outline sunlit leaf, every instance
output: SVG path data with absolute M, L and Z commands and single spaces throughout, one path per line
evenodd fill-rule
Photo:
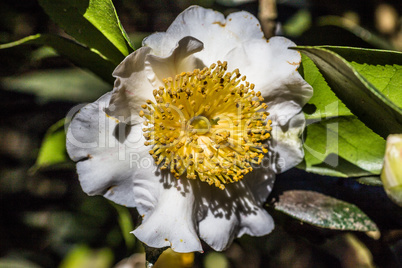
M 311 58 L 317 66 L 331 88 L 347 107 L 365 124 L 378 134 L 384 138 L 393 133 L 402 133 L 402 108 L 397 104 L 402 103 L 402 99 L 389 99 L 390 94 L 386 94 L 374 86 L 373 83 L 379 83 L 379 79 L 389 78 L 388 71 L 381 66 L 377 66 L 377 75 L 374 77 L 366 77 L 361 74 L 346 60 L 337 54 L 323 47 L 298 47 L 297 49 Z M 394 64 L 394 70 L 397 75 L 388 80 L 387 89 L 391 91 L 400 89 L 402 82 L 399 72 L 402 72 L 402 69 Z M 387 52 L 392 53 L 396 59 L 388 64 L 392 65 L 395 62 L 399 62 L 402 54 L 398 52 Z M 364 50 L 369 54 L 372 52 Z
M 306 81 L 312 85 L 314 89 L 314 95 L 304 108 L 305 115 L 308 123 L 304 145 L 305 157 L 305 162 L 298 166 L 310 172 L 331 176 L 348 177 L 357 177 L 366 176 L 372 174 L 379 174 L 385 148 L 385 140 L 376 134 L 353 115 L 350 111 L 337 97 L 330 88 L 314 63 L 306 56 L 302 54 L 302 68 L 300 70 Z
M 340 230 L 365 231 L 377 231 L 378 229 L 375 223 L 364 213 L 360 209 L 354 205 L 316 192 L 300 190 L 285 191 L 279 198 L 279 200 L 275 205 L 275 209 L 291 216 L 297 219 L 319 227 Z
M 99 54 L 73 41 L 56 35 L 40 34 L 29 36 L 17 41 L 0 45 L 0 49 L 5 49 L 15 47 L 21 45 L 35 44 L 49 46 L 53 48 L 61 55 L 67 58 L 80 67 L 87 68 L 104 80 L 112 84 L 114 80 L 111 74 L 116 66 L 117 65 L 104 58 Z
M 111 0 L 39 0 L 40 4 L 53 21 L 57 23 L 62 28 L 79 42 L 87 46 L 92 49 L 99 51 L 103 55 L 117 65 L 133 50 L 132 46 L 119 20 L 115 9 Z
M 336 168 L 338 165 L 342 164 L 337 157 L 338 156 L 351 163 L 370 173 L 377 174 L 381 171 L 385 147 L 385 140 L 380 137 L 369 129 L 355 117 L 336 117 L 328 119 L 309 125 L 307 129 L 307 137 L 304 146 L 306 163 L 310 166 L 318 165 L 324 162 Z M 349 174 L 349 176 L 355 176 L 368 175 L 359 173 L 355 174 Z
M 305 155 L 308 155 L 307 159 L 306 159 L 297 166 L 298 168 L 303 169 L 309 172 L 324 175 L 336 177 L 353 177 L 370 176 L 374 173 L 365 170 L 354 164 L 344 159 L 338 155 L 329 153 L 327 154 L 315 154 L 313 155 L 307 151 L 312 149 L 311 147 L 307 149 L 305 147 Z M 314 150 L 318 150 L 316 149 L 323 144 L 317 144 L 317 146 L 313 146 Z M 316 158 L 320 159 L 323 158 L 319 162 Z M 319 164 L 313 164 L 317 161 Z
M 309 101 L 304 108 L 306 118 L 310 123 L 322 120 L 328 118 L 339 116 L 354 116 L 351 112 L 338 98 L 328 85 L 321 73 L 312 60 L 306 56 L 307 55 L 302 54 L 302 60 L 301 73 L 306 81 L 313 87 L 314 93 L 312 97 Z

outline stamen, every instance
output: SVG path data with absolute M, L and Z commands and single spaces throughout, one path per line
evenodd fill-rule
M 163 79 L 164 86 L 153 91 L 156 103 L 148 100 L 141 107 L 146 111 L 140 110 L 139 115 L 145 118 L 143 133 L 146 140 L 145 145 L 153 145 L 153 149 L 149 151 L 161 169 L 168 169 L 177 178 L 184 176 L 188 179 L 199 179 L 217 187 L 221 189 L 225 189 L 225 184 L 237 182 L 254 169 L 251 165 L 260 165 L 264 156 L 268 152 L 267 145 L 262 143 L 270 137 L 271 121 L 266 119 L 269 114 L 265 111 L 267 107 L 260 92 L 254 92 L 255 85 L 246 81 L 246 76 L 242 76 L 237 68 L 232 72 L 227 72 L 227 62 L 218 62 L 201 70 L 197 69 L 192 72 L 183 72 L 176 76 Z

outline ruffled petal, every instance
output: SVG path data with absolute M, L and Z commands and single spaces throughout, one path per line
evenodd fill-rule
M 133 196 L 133 181 L 136 175 L 138 168 L 134 165 L 136 160 L 149 156 L 144 146 L 144 139 L 142 136 L 141 125 L 129 126 L 117 120 L 106 115 L 104 111 L 110 100 L 111 94 L 107 93 L 95 102 L 87 105 L 79 111 L 73 119 L 69 127 L 67 134 L 67 150 L 71 159 L 77 162 L 77 170 L 82 188 L 88 195 L 103 195 L 107 198 L 119 204 L 132 207 L 136 205 Z
M 225 30 L 233 34 L 240 43 L 244 43 L 253 40 L 263 39 L 264 35 L 261 29 L 261 27 L 257 18 L 248 12 L 244 11 L 240 11 L 229 14 L 226 20 Z
M 150 54 L 146 56 L 145 62 L 145 66 L 147 77 L 153 86 L 156 88 L 164 85 L 163 80 L 170 77 L 174 78 L 178 74 L 182 72 L 190 72 L 196 69 L 201 69 L 206 66 L 192 55 L 203 49 L 203 43 L 196 39 L 188 36 L 183 38 L 177 43 L 175 48 L 172 50 L 168 56 L 164 57 L 152 55 Z
M 170 174 L 165 174 L 157 181 L 144 178 L 136 181 L 134 194 L 138 205 L 137 208 L 143 219 L 142 223 L 133 233 L 137 238 L 149 246 L 157 248 L 170 246 L 175 252 L 187 252 L 202 251 L 202 247 L 195 228 L 194 205 L 195 198 L 192 189 L 187 180 L 177 180 Z
M 274 174 L 266 169 L 262 172 L 268 176 L 260 176 L 260 172 L 250 174 L 243 181 L 227 185 L 224 191 L 209 186 L 202 183 L 200 183 L 195 194 L 199 204 L 199 210 L 205 209 L 204 214 L 199 214 L 200 219 L 199 228 L 200 238 L 214 249 L 220 251 L 225 249 L 230 245 L 234 238 L 247 234 L 255 236 L 261 236 L 270 233 L 275 225 L 272 218 L 261 206 L 266 199 L 272 186 L 274 179 Z
M 293 114 L 298 113 L 303 105 L 310 99 L 313 93 L 312 87 L 301 77 L 297 70 L 301 61 L 301 57 L 300 53 L 294 50 L 288 49 L 288 47 L 297 46 L 291 41 L 282 37 L 274 37 L 266 41 L 263 39 L 245 43 L 241 46 L 237 47 L 224 56 L 224 60 L 228 61 L 228 69 L 232 70 L 239 67 L 241 74 L 246 76 L 249 82 L 255 84 L 255 91 L 260 91 L 269 107 L 277 103 L 281 103 L 290 101 L 295 104 L 288 107 L 294 109 Z
M 199 40 L 203 40 L 204 45 L 206 41 L 212 39 L 217 38 L 216 32 L 220 27 L 219 25 L 225 23 L 225 18 L 221 13 L 208 9 L 197 6 L 191 6 L 177 16 L 176 18 L 169 27 L 165 34 L 161 34 L 159 33 L 151 35 L 142 41 L 144 46 L 150 46 L 155 54 L 161 56 L 167 56 L 181 39 L 187 36 L 191 36 Z M 208 54 L 210 53 L 210 49 L 215 49 L 213 48 L 220 44 L 213 45 L 208 41 Z
M 186 36 L 191 36 L 202 41 L 207 50 L 196 53 L 196 55 L 205 65 L 209 65 L 222 59 L 228 52 L 242 43 L 257 39 L 262 39 L 263 35 L 258 20 L 250 13 L 243 11 L 230 14 L 226 19 L 221 13 L 208 9 L 197 6 L 191 6 L 180 14 L 178 16 L 168 29 L 166 33 L 157 33 L 145 38 L 142 45 L 152 47 L 152 53 L 156 55 L 163 56 L 167 56 L 175 46 L 179 40 Z
M 107 114 L 127 123 L 134 124 L 144 121 L 139 115 L 142 106 L 148 99 L 154 101 L 153 88 L 151 84 L 148 80 L 145 71 L 145 59 L 151 49 L 146 47 L 143 47 L 132 53 L 123 60 L 113 73 L 113 76 L 116 78 L 109 107 L 106 109 Z

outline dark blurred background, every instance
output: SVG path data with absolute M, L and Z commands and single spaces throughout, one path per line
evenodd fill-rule
M 76 67 L 49 47 L 31 46 L 21 46 L 0 51 L 0 267 L 114 267 L 142 267 L 143 261 L 142 248 L 132 235 L 127 234 L 138 222 L 136 211 L 114 205 L 101 197 L 88 197 L 81 190 L 73 163 L 69 161 L 64 149 L 63 119 L 69 110 L 79 103 L 91 102 L 113 87 L 87 71 Z M 271 235 L 260 238 L 245 237 L 237 240 L 225 253 L 215 253 L 206 246 L 205 254 L 181 255 L 171 253 L 158 265 L 162 267 L 390 267 L 402 267 L 402 227 L 401 210 L 389 201 L 381 187 L 363 186 L 347 179 L 331 178 L 308 174 L 300 170 L 294 169 L 279 176 L 268 204 L 286 189 L 307 189 L 319 191 L 356 204 L 376 222 L 382 232 L 362 233 L 334 231 L 317 228 L 292 219 L 268 208 L 275 217 L 278 226 Z M 402 50 L 402 1 L 362 0 L 349 1 L 345 0 L 276 0 L 276 27 L 269 32 L 287 36 L 300 45 L 335 45 Z M 166 0 L 145 1 L 135 0 L 113 0 L 119 18 L 136 47 L 140 46 L 142 38 L 156 31 L 165 31 L 177 15 L 189 5 L 196 4 L 218 10 L 226 14 L 238 10 L 246 10 L 258 16 L 259 2 L 253 1 L 237 5 L 227 0 L 206 0 L 202 1 Z M 36 33 L 50 33 L 68 36 L 50 20 L 36 0 L 1 0 L 0 5 L 0 44 L 11 42 Z M 360 194 L 361 199 L 357 199 L 356 192 Z

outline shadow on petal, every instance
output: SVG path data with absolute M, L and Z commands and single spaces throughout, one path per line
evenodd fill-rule
M 118 123 L 114 129 L 113 134 L 113 136 L 117 139 L 119 143 L 123 144 L 129 135 L 131 131 L 131 126 L 125 123 L 121 122 L 119 123 Z

